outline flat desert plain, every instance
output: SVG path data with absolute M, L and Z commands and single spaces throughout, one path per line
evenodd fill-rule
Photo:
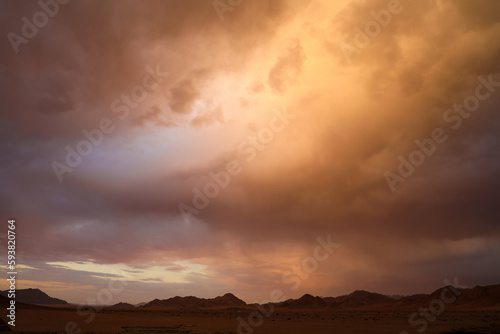
M 288 333 L 380 333 L 384 334 L 413 333 L 462 333 L 500 333 L 500 311 L 445 311 L 433 321 L 427 321 L 425 330 L 421 321 L 417 326 L 413 326 L 408 322 L 412 312 L 382 311 L 374 311 L 292 310 L 281 310 L 277 308 L 267 317 L 252 317 L 252 313 L 257 310 L 253 307 L 225 309 L 195 310 L 148 310 L 139 308 L 127 309 L 106 308 L 95 314 L 91 321 L 89 313 L 79 316 L 75 307 L 65 307 L 63 308 L 35 308 L 19 309 L 16 316 L 15 332 L 66 332 L 68 328 L 73 332 L 86 333 L 226 333 L 260 333 L 265 334 Z M 237 320 L 240 316 L 248 325 L 243 325 Z M 2 320 L 7 321 L 6 315 L 1 315 Z M 425 319 L 419 316 L 417 320 Z

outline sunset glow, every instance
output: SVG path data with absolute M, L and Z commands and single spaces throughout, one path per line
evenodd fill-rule
M 114 280 L 129 283 L 112 301 L 135 303 L 176 296 L 216 297 L 230 292 L 249 303 L 268 300 L 273 288 L 284 291 L 283 300 L 309 293 L 315 296 L 336 296 L 360 289 L 395 295 L 428 292 L 443 286 L 443 280 L 458 277 L 469 286 L 500 283 L 500 233 L 498 199 L 500 160 L 499 117 L 500 89 L 500 1 L 350 0 L 341 1 L 247 0 L 221 14 L 210 1 L 72 1 L 66 4 L 25 44 L 4 37 L 0 51 L 1 134 L 0 199 L 3 221 L 15 217 L 19 269 L 18 288 L 39 288 L 52 296 L 80 304 Z M 23 17 L 31 19 L 40 8 L 36 1 L 1 1 L 1 32 L 22 35 Z M 327 239 L 338 246 L 328 254 Z

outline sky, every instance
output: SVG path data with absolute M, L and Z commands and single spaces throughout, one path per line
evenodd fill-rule
M 319 1 L 277 0 L 155 1 L 5 0 L 0 2 L 0 100 L 0 207 L 3 224 L 0 245 L 7 253 L 7 219 L 16 219 L 17 288 L 38 288 L 52 296 L 81 304 L 109 290 L 107 303 L 140 302 L 189 295 L 210 298 L 230 292 L 250 303 L 268 301 L 273 290 L 282 290 L 284 300 L 304 295 L 337 296 L 359 290 L 402 295 L 431 292 L 456 278 L 464 286 L 500 284 L 500 211 L 497 200 L 500 183 L 500 113 L 500 2 L 493 0 L 416 0 L 367 0 Z

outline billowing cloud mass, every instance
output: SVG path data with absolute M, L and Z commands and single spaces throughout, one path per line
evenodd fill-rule
M 248 302 L 268 300 L 272 289 L 281 289 L 287 299 L 306 293 L 337 296 L 359 288 L 389 294 L 428 292 L 443 285 L 443 280 L 459 277 L 461 283 L 470 286 L 500 283 L 500 233 L 498 199 L 500 160 L 500 2 L 465 0 L 416 1 L 402 0 L 347 0 L 341 1 L 245 0 L 225 11 L 209 1 L 39 1 L 1 1 L 0 6 L 0 30 L 4 37 L 0 49 L 1 204 L 3 221 L 15 217 L 19 271 L 18 288 L 35 287 L 72 302 L 84 302 L 115 278 L 131 283 L 114 300 L 140 302 L 179 295 L 216 296 L 230 291 Z M 318 242 L 340 244 L 332 253 L 317 253 Z

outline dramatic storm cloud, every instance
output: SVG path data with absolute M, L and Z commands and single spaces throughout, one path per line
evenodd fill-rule
M 500 184 L 500 114 L 500 3 L 496 1 L 451 0 L 433 1 L 388 0 L 316 1 L 274 0 L 227 2 L 221 8 L 210 1 L 9 1 L 0 2 L 0 30 L 4 37 L 0 49 L 1 209 L 6 228 L 9 217 L 17 220 L 19 288 L 35 287 L 72 302 L 83 302 L 115 278 L 130 282 L 115 301 L 141 302 L 178 295 L 216 296 L 230 291 L 249 302 L 266 300 L 274 288 L 281 288 L 289 299 L 307 292 L 316 295 L 337 295 L 361 289 L 393 294 L 427 292 L 443 285 L 443 280 L 458 277 L 469 286 L 500 282 L 500 213 L 497 194 Z M 325 260 L 318 261 L 317 247 L 322 243 L 339 245 Z

